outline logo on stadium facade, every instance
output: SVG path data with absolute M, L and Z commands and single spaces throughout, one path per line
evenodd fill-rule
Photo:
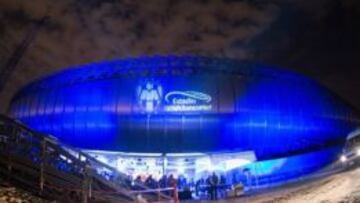
M 151 113 L 157 111 L 160 106 L 162 98 L 162 91 L 163 93 L 162 86 L 157 82 L 152 80 L 148 80 L 138 86 L 137 91 L 137 97 L 139 105 L 143 111 L 147 113 Z
M 142 111 L 146 113 L 153 113 L 159 111 L 161 107 L 161 109 L 166 112 L 191 112 L 210 111 L 212 108 L 211 102 L 212 100 L 211 96 L 205 93 L 197 91 L 190 90 L 186 91 L 175 90 L 164 93 L 165 96 L 163 98 L 163 88 L 159 82 L 150 79 L 142 82 L 138 85 L 137 90 L 137 98 L 139 106 Z

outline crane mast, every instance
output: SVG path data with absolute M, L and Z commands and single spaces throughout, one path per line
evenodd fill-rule
M 16 48 L 6 63 L 5 66 L 0 69 L 0 92 L 3 90 L 8 80 L 16 69 L 17 66 L 19 62 L 31 43 L 35 38 L 37 34 L 40 29 L 49 18 L 48 16 L 44 16 L 39 20 L 35 21 L 20 43 Z

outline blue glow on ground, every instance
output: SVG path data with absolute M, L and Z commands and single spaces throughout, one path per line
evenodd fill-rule
M 272 184 L 297 178 L 322 169 L 327 165 L 336 160 L 338 154 L 341 149 L 340 147 L 335 147 L 326 149 L 300 155 L 293 156 L 271 160 L 263 161 L 252 163 L 237 169 L 232 170 L 227 172 L 228 179 L 237 182 L 241 182 L 246 185 L 257 185 Z M 244 171 L 247 171 L 250 176 L 247 176 L 247 173 Z

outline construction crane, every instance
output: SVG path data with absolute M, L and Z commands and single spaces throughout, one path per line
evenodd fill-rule
M 35 38 L 37 34 L 40 29 L 45 23 L 49 18 L 49 16 L 44 16 L 39 20 L 35 21 L 26 34 L 19 45 L 16 48 L 6 63 L 5 66 L 0 69 L 0 92 L 1 92 L 6 84 L 6 83 L 16 69 L 17 66 L 22 57 L 31 43 Z

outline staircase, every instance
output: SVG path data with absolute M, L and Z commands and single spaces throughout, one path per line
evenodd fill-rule
M 60 143 L 56 138 L 36 132 L 17 121 L 0 114 L 0 178 L 15 186 L 38 195 L 46 199 L 64 202 L 132 202 L 137 201 L 138 193 L 131 190 L 132 187 L 127 176 L 113 168 L 93 158 L 89 155 L 75 148 Z M 158 191 L 142 193 L 141 197 L 148 201 L 172 201 L 170 197 Z M 135 185 L 142 190 L 149 190 L 145 185 Z

